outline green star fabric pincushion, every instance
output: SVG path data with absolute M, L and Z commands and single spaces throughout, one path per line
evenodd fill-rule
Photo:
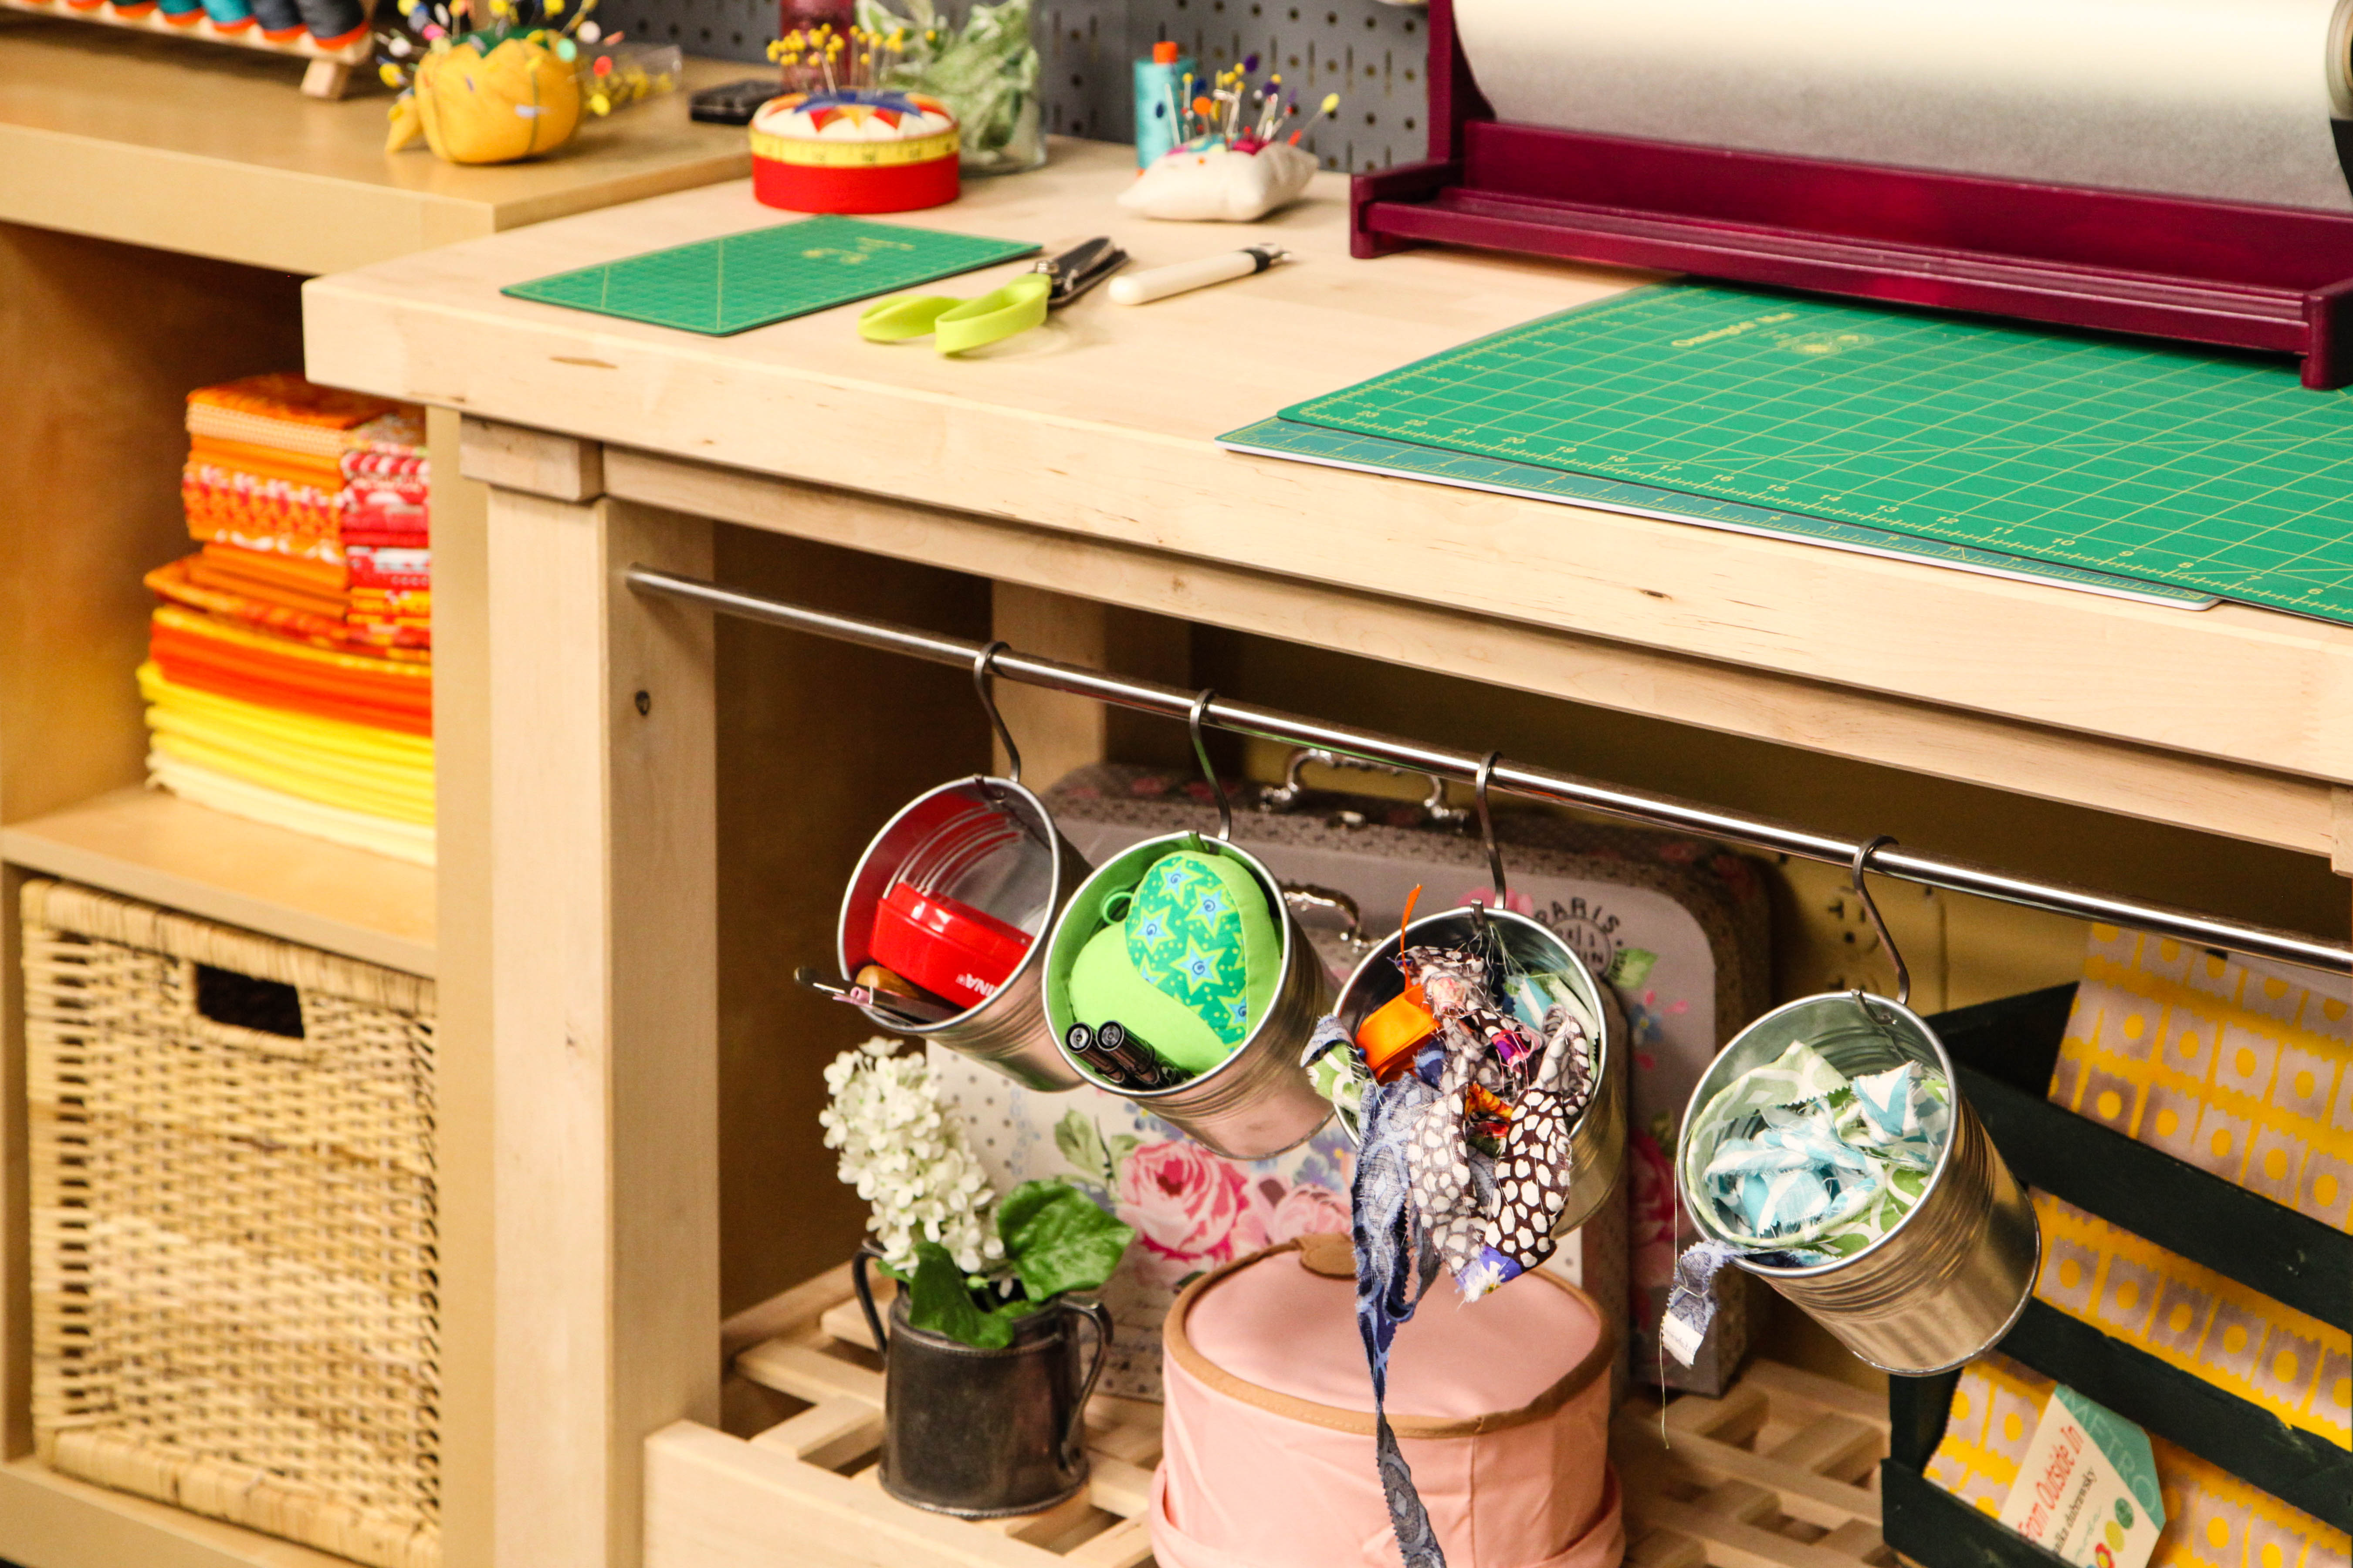
M 1246 1038 L 1272 999 L 1282 946 L 1266 893 L 1243 864 L 1209 851 L 1176 850 L 1154 862 L 1127 897 L 1124 910 L 1086 942 L 1071 969 L 1067 994 L 1073 1016 L 1093 1027 L 1115 1019 L 1176 1067 L 1199 1074 L 1218 1066 Z

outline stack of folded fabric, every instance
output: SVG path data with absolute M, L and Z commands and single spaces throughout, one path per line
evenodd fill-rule
M 317 386 L 292 374 L 272 374 L 194 392 L 188 400 L 191 448 L 182 482 L 187 521 L 200 551 L 147 574 L 162 603 L 153 615 L 149 661 L 139 673 L 152 735 L 150 781 L 199 804 L 426 865 L 433 862 L 429 542 L 422 416 L 414 407 Z

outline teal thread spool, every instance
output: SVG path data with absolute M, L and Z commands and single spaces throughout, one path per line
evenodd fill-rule
M 1155 42 L 1150 58 L 1134 61 L 1135 142 L 1138 167 L 1147 167 L 1179 144 L 1178 122 L 1187 78 L 1198 76 L 1195 62 L 1173 40 Z

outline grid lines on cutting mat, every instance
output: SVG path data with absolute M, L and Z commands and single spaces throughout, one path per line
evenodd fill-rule
M 1531 322 L 1282 412 L 1287 420 L 1630 481 L 2137 577 L 2337 619 L 2353 619 L 2353 399 L 2304 389 L 2285 364 L 2090 334 L 2042 332 L 1993 321 L 1711 286 L 1653 287 Z
M 510 296 L 712 335 L 725 335 L 1002 262 L 1033 252 L 1037 246 L 828 216 L 780 224 L 544 278 L 502 289 Z

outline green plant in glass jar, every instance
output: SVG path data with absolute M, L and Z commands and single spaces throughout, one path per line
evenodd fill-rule
M 975 0 L 959 24 L 951 24 L 930 0 L 906 0 L 903 15 L 881 0 L 857 0 L 857 24 L 870 34 L 903 36 L 902 56 L 886 74 L 881 85 L 930 94 L 947 103 L 961 126 L 961 167 L 968 174 L 1011 173 L 1040 167 L 1046 156 L 1038 91 L 1040 61 L 1030 34 L 1030 0 Z

